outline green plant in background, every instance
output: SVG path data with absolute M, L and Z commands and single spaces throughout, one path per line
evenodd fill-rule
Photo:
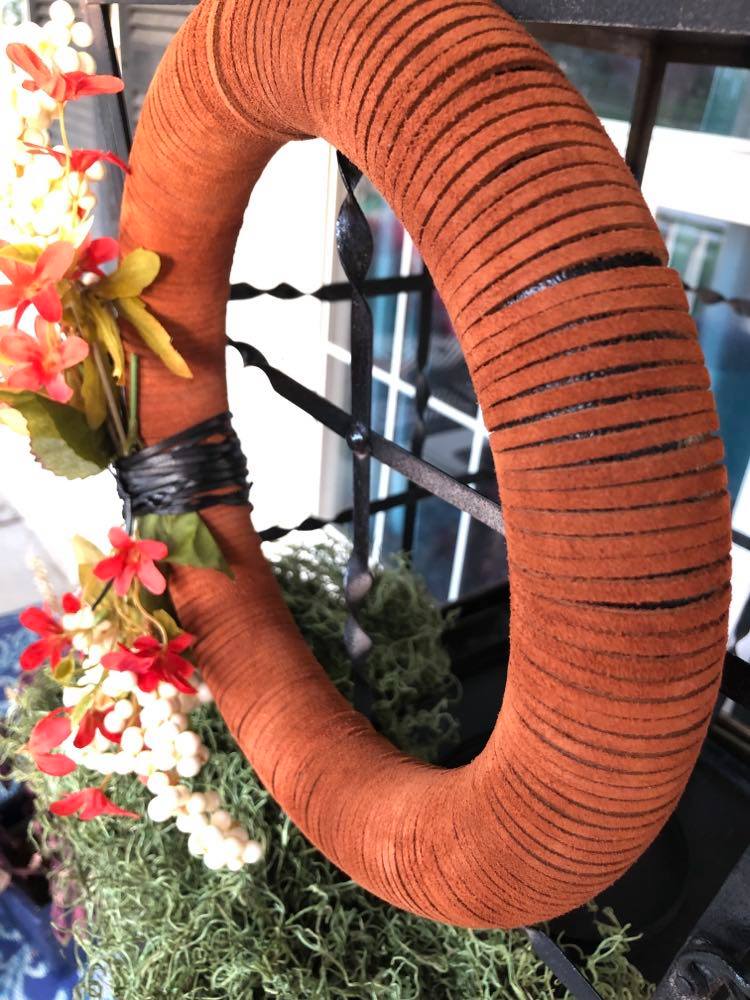
M 194 714 L 195 726 L 212 755 L 193 787 L 216 789 L 231 812 L 266 848 L 265 860 L 252 870 L 212 872 L 190 854 L 171 823 L 96 820 L 73 824 L 50 815 L 45 808 L 61 791 L 80 787 L 84 778 L 49 779 L 17 756 L 16 775 L 31 782 L 40 799 L 36 826 L 42 851 L 57 855 L 57 878 L 85 917 L 73 926 L 82 961 L 81 997 L 113 995 L 120 1000 L 249 1000 L 271 997 L 286 1000 L 419 1000 L 556 1000 L 567 995 L 533 953 L 523 932 L 473 932 L 438 924 L 403 913 L 360 889 L 309 844 L 267 794 L 233 742 L 213 705 Z M 375 692 L 375 720 L 385 734 L 406 751 L 431 761 L 458 741 L 458 726 L 450 710 L 461 695 L 440 638 L 446 623 L 422 583 L 401 563 L 379 572 L 361 618 L 375 645 L 366 669 Z M 276 563 L 276 573 L 287 602 L 315 654 L 343 693 L 351 697 L 351 670 L 341 637 L 346 616 L 340 555 L 323 547 L 289 554 Z M 632 935 L 606 910 L 596 922 L 602 941 L 589 956 L 570 945 L 567 950 L 606 1000 L 646 1000 L 652 988 L 626 959 Z M 17 752 L 41 712 L 51 709 L 55 686 L 40 673 L 20 695 L 2 749 L 7 756 Z M 112 778 L 118 804 L 143 813 L 149 794 L 129 777 Z

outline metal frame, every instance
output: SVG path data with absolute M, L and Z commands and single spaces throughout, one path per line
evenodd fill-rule
M 295 528 L 309 531 L 326 523 L 353 524 L 353 549 L 346 576 L 346 597 L 350 613 L 345 639 L 355 668 L 355 703 L 367 713 L 372 699 L 360 671 L 372 643 L 357 621 L 357 613 L 373 582 L 369 569 L 371 516 L 402 505 L 406 508 L 403 544 L 406 552 L 413 548 L 417 504 L 426 496 L 437 496 L 461 511 L 465 526 L 471 517 L 502 533 L 502 515 L 499 506 L 468 484 L 483 480 L 484 474 L 469 470 L 468 475 L 454 479 L 421 458 L 427 432 L 425 416 L 430 397 L 427 369 L 430 348 L 433 284 L 428 273 L 367 280 L 366 276 L 372 253 L 372 237 L 354 193 L 360 171 L 339 154 L 339 166 L 346 192 L 336 227 L 337 248 L 348 281 L 329 284 L 310 294 L 324 302 L 351 301 L 351 369 L 352 413 L 348 413 L 271 366 L 252 345 L 232 342 L 246 365 L 262 369 L 274 390 L 345 439 L 352 453 L 353 506 L 331 519 L 308 518 Z M 637 55 L 641 60 L 626 158 L 637 180 L 642 179 L 667 65 L 672 61 L 750 66 L 750 4 L 745 0 L 682 0 L 678 4 L 651 0 L 505 0 L 505 9 L 528 23 L 539 36 Z M 416 420 L 409 452 L 371 429 L 372 369 L 372 322 L 367 298 L 413 291 L 421 295 L 415 388 Z M 747 928 L 750 855 L 746 855 L 714 904 L 706 912 L 699 925 L 699 951 L 694 939 L 657 990 L 659 1000 L 718 996 L 716 990 L 723 987 L 729 997 L 750 996 L 747 970 L 740 967 L 744 957 L 721 933 L 731 926 Z M 534 928 L 526 931 L 536 953 L 578 1000 L 592 1000 L 598 995 L 548 936 Z M 95 37 L 93 53 L 102 72 L 119 73 L 107 0 L 82 0 L 82 9 Z M 127 156 L 131 135 L 126 104 L 122 94 L 99 99 L 105 145 L 121 156 Z M 370 502 L 370 462 L 374 458 L 409 479 L 408 489 L 397 495 Z M 731 699 L 750 706 L 746 665 L 729 655 L 722 688 Z M 304 294 L 286 283 L 262 290 L 243 282 L 232 286 L 231 297 L 237 301 L 267 294 L 284 300 Z M 692 289 L 705 304 L 727 300 L 711 289 Z M 742 315 L 750 315 L 750 302 L 734 298 L 728 303 Z M 180 0 L 137 0 L 138 6 L 172 6 Z M 119 203 L 122 181 L 113 171 L 111 197 Z M 266 539 L 283 537 L 292 528 L 276 527 L 263 532 Z M 750 547 L 750 539 L 735 538 L 736 543 Z M 134 6 L 136 0 L 120 0 L 120 6 Z

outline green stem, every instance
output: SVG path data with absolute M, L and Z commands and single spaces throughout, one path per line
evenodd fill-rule
M 128 452 L 128 443 L 121 416 L 101 354 L 98 344 L 92 340 L 89 344 L 105 396 L 107 407 L 116 436 L 120 455 L 125 456 Z
M 137 444 L 139 436 L 138 405 L 139 391 L 139 356 L 133 351 L 129 358 L 128 405 L 127 443 L 129 452 Z

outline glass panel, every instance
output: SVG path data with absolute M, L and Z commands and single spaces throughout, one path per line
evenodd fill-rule
M 657 125 L 693 131 L 740 137 L 750 137 L 750 70 L 740 68 L 679 64 L 669 64 L 666 71 L 657 121 Z
M 413 558 L 413 565 L 416 571 L 424 577 L 430 590 L 439 601 L 447 601 L 450 578 L 459 520 L 459 512 L 442 501 L 435 498 L 429 498 L 418 503 Z

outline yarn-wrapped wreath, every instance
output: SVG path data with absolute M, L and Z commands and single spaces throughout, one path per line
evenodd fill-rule
M 145 439 L 151 443 L 225 410 L 225 311 L 234 245 L 250 191 L 272 154 L 288 140 L 322 135 L 371 177 L 414 237 L 454 323 L 488 427 L 504 508 L 512 595 L 511 654 L 503 707 L 486 749 L 469 765 L 452 771 L 426 765 L 401 754 L 334 690 L 291 621 L 243 507 L 214 507 L 205 515 L 237 574 L 234 581 L 178 567 L 170 589 L 184 627 L 197 634 L 203 673 L 237 742 L 280 805 L 325 854 L 364 887 L 397 906 L 436 920 L 474 927 L 513 926 L 557 915 L 587 900 L 622 874 L 653 839 L 675 806 L 695 762 L 716 696 L 724 649 L 729 588 L 729 511 L 714 402 L 678 275 L 667 268 L 663 242 L 632 178 L 589 107 L 526 32 L 487 0 L 202 0 L 169 47 L 148 94 L 137 131 L 122 213 L 122 247 L 149 246 L 165 261 L 162 276 L 146 297 L 198 377 L 188 386 L 144 356 L 140 416 Z

